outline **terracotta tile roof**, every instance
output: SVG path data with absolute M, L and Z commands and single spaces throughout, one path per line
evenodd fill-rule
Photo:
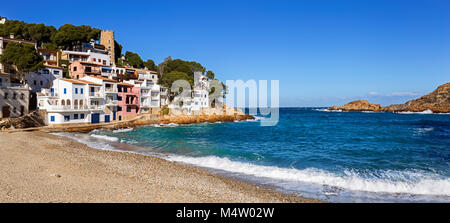
M 51 65 L 43 65 L 46 67 L 56 68 L 59 69 L 64 69 L 62 67 Z
M 134 85 L 133 84 L 125 83 L 121 83 L 123 82 L 117 84 L 120 85 L 125 86 L 134 87 Z
M 102 86 L 103 85 L 92 82 L 84 80 L 77 80 L 84 83 L 90 85 Z
M 117 83 L 118 81 L 111 79 L 99 76 L 95 76 L 89 75 L 89 77 L 91 77 L 103 80 L 103 81 Z
M 41 52 L 53 53 L 57 53 L 59 51 L 55 50 L 47 49 L 38 48 L 38 51 Z
M 82 64 L 87 64 L 99 66 L 103 66 L 101 65 L 96 63 L 84 61 L 78 61 Z
M 86 85 L 86 83 L 79 81 L 81 80 L 66 79 L 61 79 L 64 81 L 71 83 L 77 84 Z

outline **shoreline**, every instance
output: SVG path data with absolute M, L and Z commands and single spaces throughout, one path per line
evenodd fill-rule
M 286 194 L 267 187 L 212 173 L 206 169 L 182 163 L 170 161 L 154 156 L 128 152 L 95 149 L 69 138 L 38 131 L 31 132 L 0 132 L 1 153 L 5 155 L 0 158 L 0 202 L 189 202 L 273 202 L 277 203 L 292 202 L 323 202 L 318 200 L 300 197 L 292 194 Z

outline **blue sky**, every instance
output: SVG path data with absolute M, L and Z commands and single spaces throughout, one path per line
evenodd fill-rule
M 51 1 L 28 2 L 24 1 L 19 4 L 9 1 L 3 2 L 0 11 L 0 15 L 12 19 L 35 23 L 43 23 L 57 27 L 67 23 L 78 25 L 84 24 L 99 28 L 115 30 L 116 38 L 127 50 L 139 53 L 143 59 L 152 59 L 159 63 L 166 57 L 197 61 L 216 73 L 220 80 L 276 79 L 280 81 L 280 106 L 328 106 L 362 98 L 381 104 L 402 103 L 431 91 L 439 85 L 450 81 L 450 2 L 444 0 L 408 1 L 385 1 L 381 0 L 349 1 L 344 0 L 334 1 L 321 0 L 301 1 L 191 1 L 127 1 L 115 3 L 111 1 Z

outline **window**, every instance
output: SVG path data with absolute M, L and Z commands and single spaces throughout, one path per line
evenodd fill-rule
M 106 65 L 106 60 L 103 60 L 103 65 Z
M 16 99 L 17 95 L 14 91 L 13 95 L 13 99 Z
M 80 119 L 85 119 L 85 114 L 80 114 Z
M 131 112 L 131 107 L 127 106 L 127 112 Z
M 75 94 L 78 94 L 78 88 L 75 88 Z
M 96 62 L 96 58 L 93 58 L 93 62 Z
M 75 66 L 73 69 L 73 71 L 77 71 L 77 67 Z
M 85 89 L 81 88 L 80 89 L 80 94 L 81 94 L 85 93 L 82 91 Z
M 54 75 L 59 75 L 60 72 L 56 70 L 53 71 Z
M 64 88 L 64 94 L 67 94 L 67 90 L 68 89 Z
M 120 101 L 122 101 L 122 96 L 117 96 L 117 100 Z
M 41 79 L 40 83 L 41 87 L 43 85 L 43 81 Z
M 24 114 L 24 110 L 25 112 L 24 108 L 25 110 L 24 106 L 21 106 L 21 116 L 25 115 Z
M 122 111 L 122 107 L 120 105 L 118 108 L 118 111 Z
M 35 79 L 33 82 L 34 85 L 37 85 L 37 81 Z
M 70 121 L 70 116 L 68 115 L 66 116 L 64 116 L 64 121 Z
M 74 119 L 78 119 L 78 114 L 74 114 Z
M 85 70 L 85 72 L 91 72 L 91 67 L 86 67 Z
M 43 74 L 49 74 L 49 70 L 45 69 L 43 70 Z
M 22 92 L 21 94 L 21 98 L 23 101 L 24 97 L 24 94 Z
M 50 119 L 51 122 L 55 122 L 55 116 L 51 116 Z

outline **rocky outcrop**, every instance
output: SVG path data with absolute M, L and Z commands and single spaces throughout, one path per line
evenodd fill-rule
M 38 110 L 23 116 L 16 118 L 7 118 L 0 120 L 0 130 L 13 129 L 21 129 L 25 128 L 38 127 L 45 126 L 45 115 L 46 115 L 45 111 Z
M 447 83 L 440 86 L 435 90 L 429 94 L 423 96 L 417 99 L 411 100 L 404 104 L 398 105 L 391 105 L 385 108 L 388 111 L 402 111 L 421 112 L 426 110 L 430 110 L 434 113 L 450 113 L 450 83 Z
M 334 110 L 351 111 L 379 111 L 383 108 L 378 104 L 371 104 L 366 100 L 356 100 L 358 101 L 353 101 L 347 104 L 340 106 L 334 106 L 328 109 L 330 110 Z
M 403 104 L 395 104 L 385 107 L 383 107 L 378 104 L 370 104 L 367 100 L 363 100 L 353 101 L 347 104 L 340 106 L 333 106 L 327 110 L 357 111 L 363 111 L 386 112 L 401 112 L 405 111 L 416 112 L 422 112 L 430 109 L 434 113 L 450 113 L 450 83 L 447 83 L 440 86 L 435 90 L 429 94 L 423 96 L 417 99 L 411 100 Z

